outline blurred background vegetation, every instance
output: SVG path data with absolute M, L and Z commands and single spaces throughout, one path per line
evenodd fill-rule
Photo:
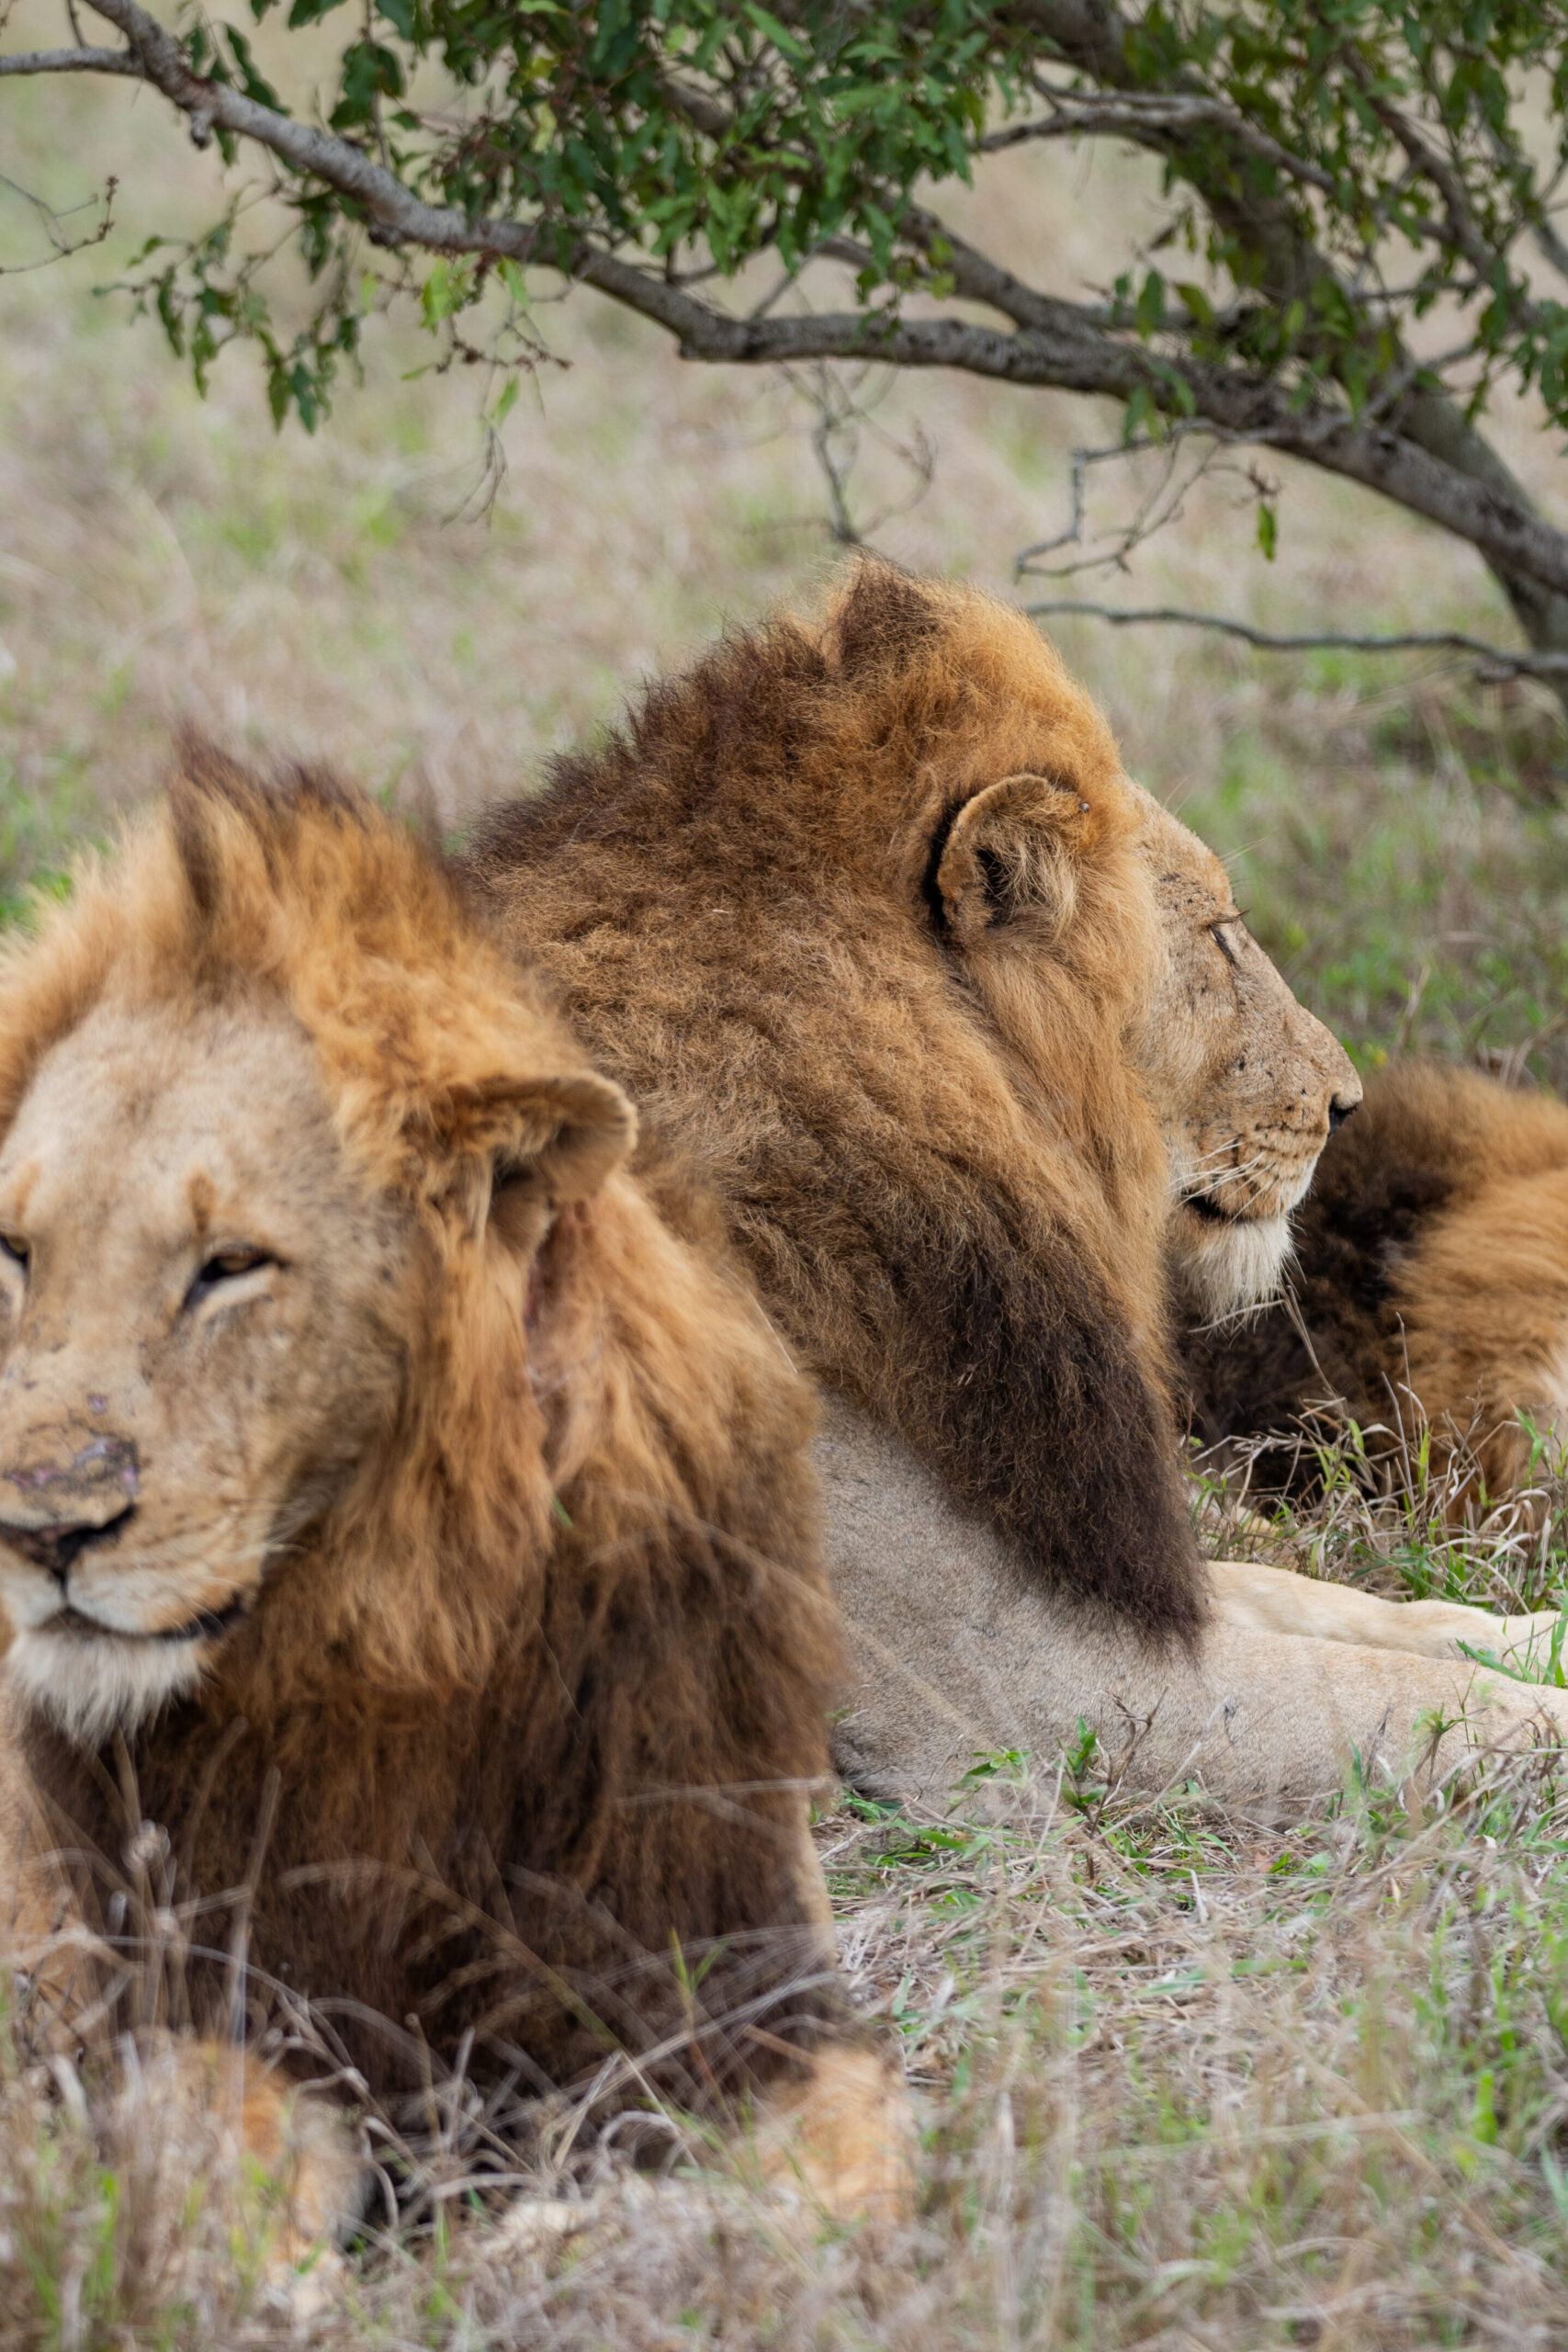
M 942 374 L 804 368 L 788 377 L 683 365 L 659 332 L 587 288 L 534 312 L 547 352 L 499 428 L 484 368 L 433 366 L 434 345 L 412 322 L 383 322 L 358 380 L 341 374 L 329 427 L 273 426 L 259 373 L 243 352 L 219 364 L 205 401 L 115 282 L 152 231 L 200 230 L 219 209 L 219 158 L 189 147 L 155 94 L 82 77 L 6 86 L 0 277 L 0 891 L 6 904 L 157 780 L 177 714 L 257 748 L 323 756 L 451 835 L 491 797 L 526 788 L 546 755 L 605 722 L 644 675 L 685 659 L 718 628 L 811 593 L 841 553 L 820 443 L 844 484 L 836 516 L 895 558 L 1020 596 L 1013 559 L 1067 523 L 1071 451 L 1120 437 L 1117 405 Z M 1257 932 L 1299 990 L 1365 1060 L 1422 1046 L 1568 1082 L 1568 814 L 1553 805 L 1564 763 L 1558 706 L 1539 683 L 1479 686 L 1463 661 L 1421 656 L 1269 655 L 1175 627 L 1132 631 L 1060 618 L 1056 639 L 1113 718 L 1130 766 L 1222 852 Z M 1498 641 L 1508 632 L 1503 596 L 1474 551 L 1372 496 L 1271 457 L 1279 481 L 1277 556 L 1258 546 L 1254 488 L 1220 472 L 1190 493 L 1181 520 L 1134 550 L 1121 601 L 1222 610 L 1270 629 L 1457 629 Z M 960 212 L 966 235 L 1002 237 L 1021 208 L 1050 231 L 1048 282 L 1073 296 L 1105 281 L 1125 246 L 1163 217 L 1153 162 L 1054 147 L 997 156 Z M 1505 394 L 1488 432 L 1552 523 L 1568 517 L 1557 436 Z M 69 222 L 110 173 L 119 183 L 106 241 L 51 262 L 35 198 Z M 1109 529 L 1134 507 L 1150 457 L 1091 478 L 1092 523 Z

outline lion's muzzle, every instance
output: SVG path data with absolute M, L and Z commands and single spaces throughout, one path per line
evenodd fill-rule
M 0 1541 L 64 1585 L 73 1563 L 88 1545 L 116 1543 L 135 1510 L 140 1481 L 138 1452 L 134 1442 L 69 1422 L 31 1433 L 24 1459 L 0 1472 Z
M 98 1523 L 76 1521 L 39 1527 L 22 1525 L 0 1517 L 0 1540 L 64 1585 L 73 1563 L 89 1544 L 117 1542 L 136 1507 L 127 1502 L 113 1518 Z
M 135 1442 L 70 1421 L 31 1433 L 24 1459 L 0 1471 L 0 1522 L 9 1529 L 46 1532 L 68 1528 L 99 1529 L 122 1517 L 140 1491 L 140 1464 Z

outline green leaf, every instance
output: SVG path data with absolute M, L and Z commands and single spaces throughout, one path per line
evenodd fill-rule
M 1158 269 L 1151 269 L 1146 275 L 1138 295 L 1135 312 L 1135 322 L 1139 334 L 1146 340 L 1156 333 L 1162 323 L 1165 311 L 1165 282 Z
M 1128 401 L 1123 415 L 1122 438 L 1124 443 L 1132 443 L 1145 426 L 1157 420 L 1157 413 L 1151 389 L 1145 384 L 1140 384 Z
M 743 0 L 743 13 L 782 54 L 800 63 L 810 63 L 811 51 L 808 46 L 787 29 L 765 9 L 755 4 L 755 0 Z
M 287 114 L 288 110 L 276 90 L 255 66 L 249 41 L 243 34 L 235 28 L 225 26 L 221 29 L 231 54 L 238 78 L 238 85 L 247 97 L 279 113 Z
M 402 95 L 404 85 L 401 64 L 395 53 L 377 42 L 362 40 L 350 44 L 341 61 L 341 97 L 328 117 L 333 130 L 340 131 L 374 120 L 376 101 L 382 96 L 394 98 Z
M 475 269 L 472 260 L 465 256 L 450 262 L 444 257 L 437 257 L 421 290 L 421 305 L 424 324 L 433 331 L 447 319 L 460 311 L 473 299 Z
M 1271 502 L 1264 499 L 1258 505 L 1257 526 L 1257 543 L 1267 560 L 1272 562 L 1276 557 L 1278 539 L 1277 510 Z

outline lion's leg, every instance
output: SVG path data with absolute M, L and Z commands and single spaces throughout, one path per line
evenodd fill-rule
M 837 2219 L 884 2222 L 906 2219 L 913 2207 L 914 2120 L 895 2056 L 858 2038 L 827 2044 L 813 2053 L 804 2075 L 770 2086 L 760 2102 L 756 2147 L 765 2180 L 782 2185 L 796 2185 Z M 795 1822 L 795 1882 L 806 1918 L 820 1939 L 822 1960 L 836 1963 L 836 1939 L 830 1898 L 810 1826 L 807 1799 L 801 1794 Z
M 903 1592 L 905 1606 L 890 1614 L 863 1582 L 842 1579 L 844 1616 L 856 1673 L 852 1709 L 840 1724 L 835 1747 L 846 1776 L 876 1791 L 942 1804 L 976 1752 L 1023 1750 L 1048 1772 L 1086 1725 L 1101 1742 L 1101 1758 L 1129 1792 L 1154 1792 L 1192 1778 L 1224 1800 L 1295 1809 L 1337 1791 L 1354 1757 L 1423 1782 L 1474 1748 L 1568 1742 L 1568 1694 L 1447 1659 L 1211 1622 L 1193 1652 L 1156 1646 L 1022 1588 L 1015 1576 L 965 1594 L 957 1619 L 935 1623 Z
M 349 2114 L 328 2098 L 304 2090 L 236 2045 L 163 2032 L 141 2036 L 124 2055 L 113 2103 L 128 2110 L 127 2122 L 156 2133 L 156 2161 L 168 2177 L 169 2194 L 176 2202 L 200 2170 L 213 2165 L 232 2176 L 256 2166 L 265 2177 L 268 2223 L 265 2266 L 273 2274 L 297 2269 L 309 2256 L 333 2245 L 364 2212 L 373 2181 L 358 2129 Z
M 31 2027 L 54 2047 L 68 2052 L 80 2040 L 79 2020 L 93 2009 L 100 1981 L 94 1940 L 85 1926 L 71 1889 L 48 1847 L 44 1823 L 0 1690 L 0 1964 L 26 1977 L 31 1991 Z
M 1215 1616 L 1239 1630 L 1266 1631 L 1450 1659 L 1478 1649 L 1528 1675 L 1547 1670 L 1558 1611 L 1500 1616 L 1478 1608 L 1432 1600 L 1392 1601 L 1284 1569 L 1218 1559 L 1208 1564 Z
M 64 2055 L 87 2043 L 109 2076 L 105 2095 L 109 2125 L 166 2179 L 169 2201 L 176 2207 L 215 2160 L 231 2173 L 243 2164 L 259 2165 L 282 2210 L 267 2252 L 270 2272 L 292 2270 L 362 2213 L 372 2179 L 353 2120 L 333 2102 L 302 2090 L 239 2046 L 199 2040 L 192 2034 L 157 2031 L 117 2041 L 101 2006 L 102 1949 L 83 1923 L 64 1877 L 43 1846 L 43 1824 L 16 1747 L 0 1734 L 0 1963 L 26 1975 L 30 1990 L 32 2027 Z
M 833 1407 L 817 1451 L 828 1494 L 827 1548 L 855 1668 L 851 1709 L 835 1736 L 840 1769 L 863 1785 L 941 1805 L 976 1751 L 1023 1750 L 1050 1769 L 1084 1724 L 1096 1733 L 1129 1791 L 1154 1791 L 1192 1776 L 1226 1800 L 1295 1807 L 1338 1790 L 1352 1755 L 1381 1758 L 1393 1772 L 1440 1770 L 1477 1742 L 1506 1747 L 1568 1737 L 1568 1691 L 1524 1684 L 1458 1658 L 1436 1657 L 1230 1620 L 1217 1609 L 1192 1651 L 1157 1645 L 1053 1596 L 1029 1577 L 983 1519 L 958 1507 L 931 1471 L 873 1424 Z

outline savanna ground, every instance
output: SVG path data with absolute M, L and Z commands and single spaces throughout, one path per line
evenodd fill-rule
M 264 2278 L 266 2187 L 181 2149 L 157 2118 L 156 2087 L 118 2105 L 25 2063 L 25 2036 L 0 2034 L 0 2347 L 254 2345 L 910 2347 L 1561 2345 L 1568 2322 L 1568 1781 L 1546 1758 L 1482 1768 L 1420 1805 L 1371 1770 L 1304 1826 L 1219 1816 L 1190 1791 L 1137 1805 L 1097 1755 L 982 1761 L 945 1818 L 921 1821 L 842 1801 L 820 1827 L 849 1969 L 901 2036 L 924 2127 L 919 2222 L 880 2244 L 790 2220 L 733 2178 L 662 2188 L 581 2148 L 559 2117 L 522 2169 L 500 2160 L 473 2117 L 381 2145 L 400 2205 L 292 2317 Z M 586 295 L 541 316 L 556 351 L 502 428 L 509 475 L 484 515 L 477 373 L 418 374 L 430 351 L 408 332 L 373 336 L 367 382 L 344 382 L 327 429 L 274 436 L 251 363 L 225 362 L 205 404 L 125 298 L 95 296 L 150 229 L 201 217 L 212 181 L 141 96 L 10 87 L 4 94 L 5 176 L 66 208 L 111 170 L 123 184 L 112 237 L 66 265 L 0 278 L 0 886 L 7 912 L 157 781 L 178 713 L 241 744 L 322 754 L 446 834 L 611 714 L 637 679 L 820 579 L 833 556 L 807 400 L 782 382 L 686 368 L 648 333 Z M 1568 1084 L 1568 821 L 1560 721 L 1532 688 L 1480 688 L 1452 666 L 1341 655 L 1269 660 L 1203 636 L 1069 622 L 1058 640 L 1113 715 L 1131 766 L 1227 855 L 1251 923 L 1301 992 L 1367 1062 L 1416 1045 Z M 1471 556 L 1373 503 L 1289 473 L 1274 564 L 1255 547 L 1249 498 L 1222 479 L 1140 554 L 1123 600 L 1221 609 L 1273 627 L 1460 628 L 1506 641 L 1501 601 Z M 1011 558 L 1065 520 L 1070 448 L 1115 438 L 1116 419 L 1084 404 L 932 378 L 892 386 L 863 438 L 850 498 L 868 518 L 918 490 L 917 435 L 935 451 L 931 487 L 873 534 L 889 554 L 1012 592 Z M 1404 1511 L 1364 1501 L 1345 1462 L 1314 1517 L 1265 1527 L 1211 1486 L 1193 1489 L 1213 1542 L 1376 1587 L 1536 1604 L 1568 1575 L 1549 1464 L 1536 1522 L 1447 1534 L 1436 1495 Z M 1147 185 L 1041 157 L 1017 166 L 1052 232 L 1049 277 L 1069 288 L 1102 274 L 1096 220 L 1154 218 Z M 1499 432 L 1550 505 L 1567 481 L 1558 453 L 1517 416 Z M 36 216 L 0 184 L 4 258 L 42 251 Z M 538 2227 L 506 2210 L 518 2181 L 549 2204 Z

